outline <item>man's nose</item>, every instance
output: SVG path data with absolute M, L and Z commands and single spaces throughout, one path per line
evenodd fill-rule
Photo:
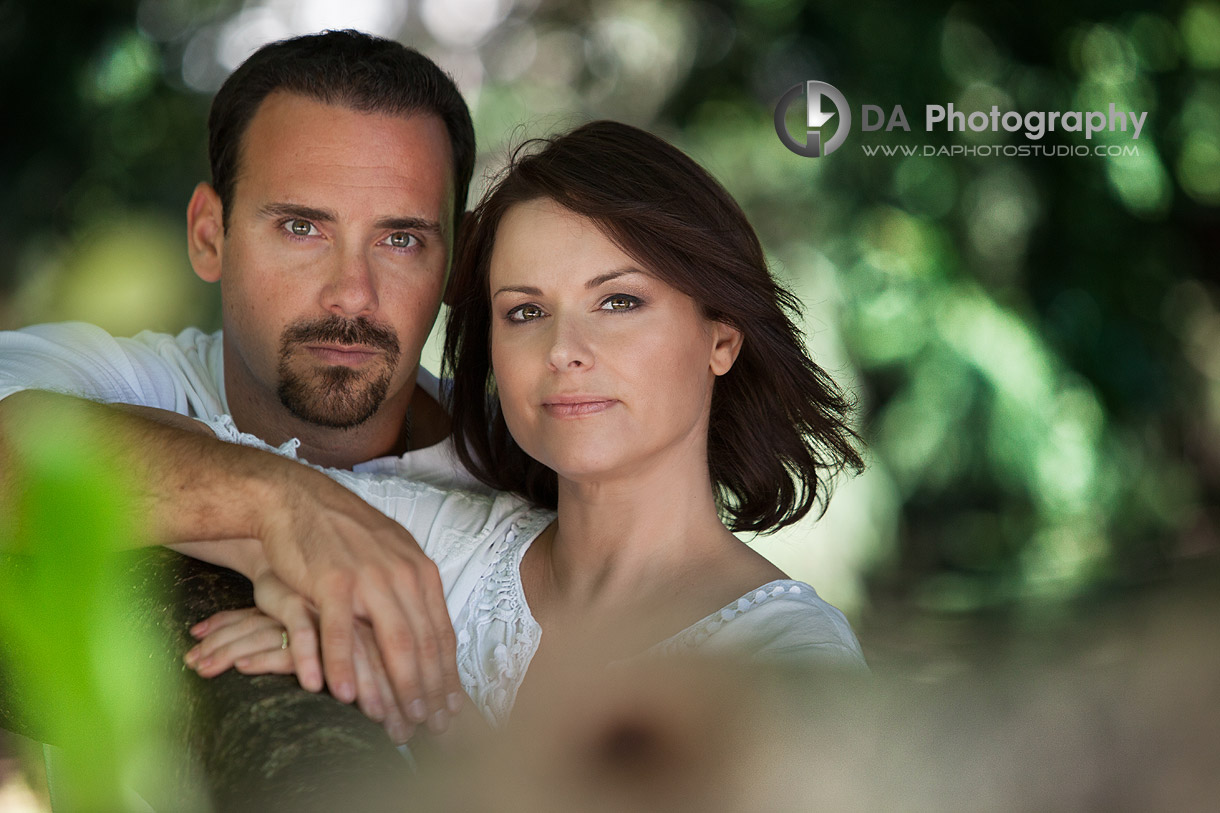
M 351 318 L 370 315 L 377 310 L 378 300 L 375 276 L 367 255 L 362 248 L 342 248 L 336 256 L 327 280 L 321 292 L 322 306 L 329 312 Z

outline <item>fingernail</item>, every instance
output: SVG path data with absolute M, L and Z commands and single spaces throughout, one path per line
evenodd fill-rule
M 450 713 L 456 715 L 461 709 L 463 705 L 464 693 L 454 692 L 447 695 L 447 706 Z
M 244 668 L 249 665 L 250 661 L 248 658 L 240 658 L 235 662 L 235 666 L 239 668 Z
M 439 734 L 444 732 L 448 728 L 449 716 L 445 710 L 441 709 L 434 713 L 430 719 L 428 724 L 430 729 L 435 733 Z
M 193 667 L 196 660 L 199 656 L 198 648 L 193 648 L 184 654 L 184 662 L 189 666 Z
M 355 690 L 351 683 L 342 683 L 338 688 L 338 696 L 341 701 L 345 703 L 352 703 L 355 699 Z
M 421 699 L 416 699 L 409 704 L 406 711 L 413 721 L 417 722 L 421 722 L 427 719 L 427 708 L 425 702 Z
M 192 626 L 189 630 L 190 634 L 195 637 L 201 637 L 207 629 L 207 623 L 205 620 L 204 622 L 200 622 Z

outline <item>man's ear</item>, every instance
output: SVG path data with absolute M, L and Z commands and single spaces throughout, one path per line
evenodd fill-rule
M 712 331 L 713 345 L 711 361 L 711 369 L 714 375 L 719 376 L 723 375 L 730 370 L 739 354 L 743 340 L 743 335 L 740 329 L 723 322 L 712 322 Z
M 454 278 L 453 267 L 456 261 L 461 246 L 463 246 L 467 237 L 466 232 L 472 223 L 471 213 L 467 211 L 457 218 L 455 225 L 455 239 L 449 265 L 446 276 L 446 285 L 441 301 L 446 305 L 453 305 L 452 298 L 454 294 Z
M 216 282 L 220 280 L 224 237 L 223 210 L 221 200 L 210 184 L 202 182 L 196 186 L 188 205 L 187 218 L 189 259 L 196 274 L 206 282 Z

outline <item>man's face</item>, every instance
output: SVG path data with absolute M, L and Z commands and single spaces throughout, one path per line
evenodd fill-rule
M 321 426 L 345 428 L 361 425 L 386 404 L 406 404 L 413 387 L 420 353 L 438 310 L 452 247 L 453 182 L 450 147 L 444 123 L 429 113 L 404 116 L 362 113 L 279 91 L 262 102 L 244 136 L 220 262 L 226 351 L 226 382 L 231 409 L 263 408 L 276 401 L 299 419 Z

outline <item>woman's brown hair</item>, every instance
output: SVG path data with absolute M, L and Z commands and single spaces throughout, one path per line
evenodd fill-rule
M 701 166 L 664 140 L 637 128 L 610 121 L 594 121 L 557 138 L 529 140 L 515 150 L 508 165 L 463 225 L 447 300 L 450 305 L 444 356 L 444 374 L 453 378 L 452 407 L 454 439 L 460 460 L 482 481 L 498 489 L 516 492 L 539 505 L 556 506 L 557 474 L 525 454 L 510 435 L 501 412 L 490 362 L 489 264 L 498 226 L 510 207 L 531 200 L 548 199 L 594 222 L 610 240 L 648 271 L 697 302 L 708 319 L 729 324 L 743 332 L 742 349 L 732 368 L 715 382 L 709 423 L 708 458 L 711 477 L 726 524 L 734 531 L 769 532 L 798 521 L 817 503 L 824 512 L 834 476 L 844 468 L 863 469 L 858 437 L 845 421 L 851 406 L 830 377 L 808 357 L 803 337 L 792 319 L 800 314 L 799 300 L 771 277 L 757 236 L 735 200 Z

